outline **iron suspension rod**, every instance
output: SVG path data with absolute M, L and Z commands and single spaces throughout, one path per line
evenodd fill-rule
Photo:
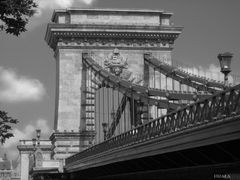
M 127 108 L 124 108 L 124 132 L 126 132 L 126 124 L 127 126 L 126 122 L 127 124 L 126 119 L 126 114 L 125 109 Z M 125 96 L 125 98 L 126 98 L 126 97 Z M 125 105 L 125 107 L 126 107 L 126 106 Z
M 135 124 L 135 109 L 134 111 L 135 106 L 134 108 L 134 103 L 133 92 L 131 93 L 132 105 L 132 123 Z
M 159 72 L 160 80 L 159 87 L 161 90 L 162 84 L 162 78 L 161 69 L 159 67 Z M 160 109 L 160 113 L 162 116 L 162 109 Z M 161 100 L 161 97 L 160 98 Z
M 147 119 L 149 123 L 150 118 L 149 115 L 150 117 L 149 108 L 149 98 L 148 98 L 147 109 Z M 148 97 L 149 97 L 149 90 L 148 92 Z
M 155 77 L 155 68 L 153 69 L 154 73 L 153 80 L 154 78 L 153 82 L 154 80 L 154 85 L 153 83 L 154 87 L 155 88 L 156 88 Z
M 166 78 L 165 77 L 166 81 L 165 85 L 166 83 L 166 91 L 167 89 L 167 78 L 169 77 L 165 76 Z
M 101 105 L 100 100 L 101 94 L 100 93 L 100 89 L 98 90 L 99 94 L 98 92 L 99 96 L 99 128 L 98 126 L 99 131 L 98 136 L 99 134 L 99 142 L 101 138 L 100 134 L 101 132 L 100 133 L 101 125 L 101 118 L 100 109 Z
M 92 75 L 92 69 L 90 69 L 90 84 L 92 88 L 91 89 L 91 96 L 90 94 L 91 103 L 93 101 L 92 94 L 94 90 L 94 89 L 93 88 L 94 88 L 93 85 L 92 78 L 93 78 Z M 95 103 L 94 101 L 94 106 L 90 108 L 91 116 L 89 117 L 94 118 L 93 115 L 94 117 L 93 111 L 95 107 Z M 91 118 L 91 129 L 92 131 L 94 126 L 92 126 L 93 124 L 94 119 L 92 120 Z M 94 123 L 95 125 L 95 122 Z
M 105 87 L 101 88 L 103 89 L 103 119 L 102 124 L 105 123 L 105 118 L 104 120 L 105 116 L 104 118 L 105 109 L 104 107 L 105 105 L 105 99 L 104 95 L 105 91 Z M 104 141 L 106 140 L 105 137 L 105 132 L 104 132 L 103 133 L 104 139 L 103 137 Z M 103 132 L 104 130 L 104 128 L 103 126 Z
M 107 113 L 108 119 L 107 117 L 108 123 L 108 127 L 109 125 L 109 103 L 110 105 L 109 100 L 109 88 L 107 88 Z
M 156 88 L 156 76 L 155 72 L 156 74 L 155 68 L 156 67 L 153 68 L 154 74 L 153 73 L 154 81 L 154 88 Z M 157 113 L 158 109 L 156 107 L 155 109 L 155 116 L 157 116 Z
M 115 121 L 116 116 L 115 111 L 114 105 L 115 107 L 114 98 L 114 87 L 112 90 L 112 122 L 114 123 L 114 127 L 116 122 Z M 114 131 L 112 135 L 116 134 L 115 133 L 115 131 Z
M 119 93 L 120 93 L 118 89 L 118 108 L 120 104 L 119 101 L 120 101 L 119 98 Z M 120 123 L 118 123 L 119 128 L 118 126 L 119 132 L 120 135 Z M 120 121 L 120 120 L 119 119 L 119 121 Z

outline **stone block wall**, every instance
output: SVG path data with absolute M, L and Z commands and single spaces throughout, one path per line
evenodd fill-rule
M 79 119 L 80 115 L 80 109 L 81 91 L 82 75 L 81 77 L 82 70 L 81 51 L 72 49 L 60 49 L 58 57 L 56 60 L 58 65 L 58 77 L 57 95 L 56 99 L 58 106 L 57 105 L 58 110 L 55 119 L 55 125 L 54 130 L 58 130 L 63 132 L 64 130 L 78 132 L 80 123 Z

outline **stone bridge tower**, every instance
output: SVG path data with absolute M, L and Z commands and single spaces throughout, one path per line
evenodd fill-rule
M 116 48 L 117 48 L 123 57 L 128 59 L 128 69 L 133 72 L 137 76 L 143 76 L 145 85 L 149 86 L 149 70 L 144 61 L 144 53 L 151 52 L 154 56 L 167 62 L 171 63 L 171 53 L 173 46 L 175 40 L 182 31 L 182 27 L 176 27 L 171 24 L 170 19 L 173 13 L 157 10 L 125 10 L 93 9 L 68 9 L 64 10 L 55 10 L 52 17 L 52 23 L 48 24 L 45 40 L 55 53 L 56 64 L 57 66 L 56 101 L 54 127 L 54 132 L 50 138 L 55 147 L 53 155 L 55 159 L 64 159 L 69 156 L 86 148 L 89 144 L 89 137 L 94 135 L 94 118 L 91 122 L 86 115 L 86 103 L 91 96 L 86 93 L 84 85 L 86 80 L 84 72 L 87 71 L 82 62 L 82 53 L 87 50 L 94 53 L 95 59 L 101 64 L 108 55 Z

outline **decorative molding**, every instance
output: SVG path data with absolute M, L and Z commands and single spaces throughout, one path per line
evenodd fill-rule
M 70 25 L 66 24 L 62 25 L 58 24 L 50 24 L 48 27 L 45 39 L 51 48 L 55 50 L 57 46 L 103 46 L 110 46 L 133 47 L 145 47 L 171 48 L 177 38 L 181 32 L 182 28 L 172 27 L 164 28 L 160 26 L 153 27 L 125 26 L 103 26 L 96 28 L 86 25 L 86 27 L 81 27 L 81 25 Z
M 50 137 L 49 139 L 52 141 L 53 144 L 56 140 L 61 140 L 59 141 L 71 138 L 72 139 L 79 139 L 80 135 L 80 133 L 78 132 L 54 132 Z
M 58 42 L 56 42 L 56 46 L 61 47 L 87 47 L 85 46 L 92 47 L 111 47 L 109 48 L 115 47 L 142 48 L 164 48 L 166 49 L 173 48 L 173 40 L 170 40 L 162 41 L 158 39 L 145 40 L 143 39 L 121 39 L 115 38 L 117 39 L 101 38 L 96 39 L 94 38 L 89 38 L 85 37 L 85 38 L 59 38 Z
M 34 147 L 31 145 L 18 145 L 17 148 L 20 152 L 33 152 L 34 151 Z M 51 151 L 53 145 L 40 145 L 40 147 L 38 148 L 42 149 L 40 150 L 45 152 L 46 151 Z

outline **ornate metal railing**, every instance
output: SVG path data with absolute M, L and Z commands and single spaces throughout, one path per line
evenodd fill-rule
M 197 127 L 211 123 L 218 122 L 228 117 L 233 117 L 240 114 L 240 85 L 236 86 L 222 92 L 216 94 L 207 99 L 199 101 L 195 103 L 170 113 L 166 115 L 151 121 L 148 123 L 116 136 L 109 139 L 88 149 L 70 157 L 66 159 L 66 164 L 69 164 L 90 156 L 110 150 L 114 148 L 120 148 L 124 146 L 140 143 L 152 139 L 159 137 L 168 135 L 177 132 L 190 128 Z

